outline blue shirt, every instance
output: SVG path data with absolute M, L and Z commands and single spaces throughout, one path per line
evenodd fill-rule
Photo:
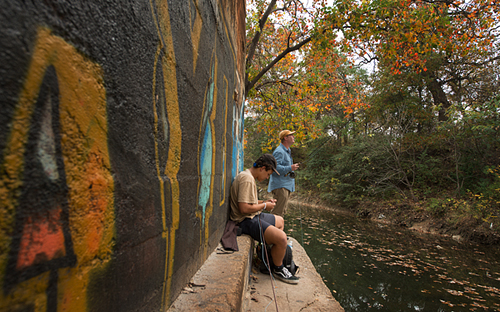
M 286 188 L 291 192 L 295 192 L 295 179 L 291 178 L 289 175 L 285 176 L 288 173 L 292 171 L 291 165 L 292 167 L 293 162 L 290 149 L 287 149 L 282 143 L 274 150 L 273 155 L 277 162 L 277 170 L 280 175 L 278 176 L 274 171 L 270 177 L 268 188 L 268 193 L 275 189 L 282 188 Z

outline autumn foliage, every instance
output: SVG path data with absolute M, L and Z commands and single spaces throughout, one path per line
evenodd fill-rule
M 461 58 L 469 58 L 488 57 L 496 48 L 494 44 L 498 34 L 496 30 L 500 22 L 499 17 L 499 4 L 493 0 L 478 0 L 468 1 L 464 0 L 448 1 L 397 0 L 375 1 L 365 1 L 337 0 L 332 7 L 326 7 L 324 11 L 327 17 L 323 21 L 322 27 L 332 26 L 342 31 L 346 41 L 349 52 L 358 54 L 366 63 L 373 59 L 390 61 L 391 70 L 395 74 L 401 74 L 402 70 L 409 68 L 418 73 L 428 70 L 427 66 L 430 58 L 438 56 L 447 58 L 451 61 L 456 61 Z
M 449 209 L 482 220 L 500 217 L 500 195 L 498 171 L 500 167 L 500 40 L 500 4 L 492 0 L 389 0 L 373 1 L 336 0 L 327 2 L 312 1 L 307 9 L 301 1 L 250 1 L 247 29 L 249 51 L 254 55 L 247 59 L 247 103 L 246 107 L 247 155 L 251 158 L 262 152 L 269 152 L 278 145 L 277 134 L 282 129 L 298 130 L 294 153 L 304 165 L 297 179 L 299 190 L 316 193 L 334 203 L 354 207 L 366 199 L 398 198 L 415 202 L 423 201 L 432 203 L 448 198 L 457 205 L 449 205 Z M 260 23 L 265 12 L 269 13 L 265 23 Z M 261 35 L 257 41 L 255 34 L 260 31 Z

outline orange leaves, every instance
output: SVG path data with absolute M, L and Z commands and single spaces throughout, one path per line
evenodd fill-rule
M 495 40 L 498 35 L 496 28 L 500 22 L 498 7 L 495 0 L 463 0 L 455 1 L 453 5 L 438 1 L 419 1 L 411 0 L 378 2 L 374 1 L 363 1 L 357 6 L 351 6 L 352 2 L 348 0 L 340 0 L 344 8 L 350 8 L 345 14 L 343 24 L 344 43 L 348 49 L 362 56 L 365 49 L 376 54 L 379 60 L 392 62 L 393 74 L 400 74 L 403 68 L 414 68 L 415 72 L 426 71 L 426 60 L 437 53 L 456 54 L 462 57 L 490 51 L 493 47 L 490 43 Z M 417 53 L 418 57 L 409 59 L 409 52 L 413 54 Z M 331 16 L 330 18 L 338 21 L 338 16 Z

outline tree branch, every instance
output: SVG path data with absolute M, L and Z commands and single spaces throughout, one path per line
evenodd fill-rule
M 248 49 L 248 52 L 246 62 L 246 69 L 247 69 L 249 68 L 251 63 L 252 63 L 256 48 L 259 41 L 260 40 L 261 32 L 265 25 L 269 16 L 273 11 L 274 7 L 276 4 L 277 0 L 272 0 L 269 4 L 265 12 L 259 21 L 259 28 L 256 32 L 254 36 Z M 248 70 L 247 70 L 245 75 L 245 86 L 248 82 Z
M 312 37 L 309 37 L 295 45 L 286 49 L 273 59 L 273 61 L 271 62 L 264 68 L 250 81 L 248 81 L 248 73 L 247 76 L 245 88 L 245 97 L 247 97 L 249 92 L 265 73 L 269 71 L 272 67 L 282 59 L 288 54 L 294 51 L 298 50 L 303 46 L 308 43 L 312 40 Z

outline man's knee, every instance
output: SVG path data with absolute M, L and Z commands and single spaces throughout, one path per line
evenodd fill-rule
M 282 247 L 284 246 L 286 249 L 287 240 L 287 236 L 285 232 L 281 229 L 280 229 L 275 226 L 270 226 L 265 230 L 264 234 L 266 241 L 267 241 L 271 244 L 280 245 L 278 246 Z
M 276 227 L 280 229 L 281 230 L 285 229 L 284 228 L 284 218 L 282 216 L 276 215 L 275 214 L 275 219 Z
M 277 238 L 277 242 L 274 244 L 276 244 L 282 247 L 284 246 L 286 249 L 287 241 L 287 236 L 285 232 L 283 231 L 282 230 L 280 234 Z

